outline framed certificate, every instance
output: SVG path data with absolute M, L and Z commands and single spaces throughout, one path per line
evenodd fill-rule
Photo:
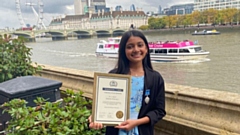
M 106 126 L 115 126 L 129 119 L 130 96 L 131 86 L 131 76 L 129 75 L 112 74 L 104 73 L 94 73 L 94 85 L 93 96 L 92 117 L 92 121 L 97 123 L 101 123 Z

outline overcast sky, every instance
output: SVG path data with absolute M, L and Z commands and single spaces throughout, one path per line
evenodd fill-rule
M 158 6 L 160 5 L 164 8 L 176 4 L 188 3 L 192 2 L 193 4 L 193 0 L 106 0 L 107 7 L 112 7 L 115 9 L 116 5 L 120 5 L 125 9 L 130 9 L 130 5 L 133 4 L 137 7 L 141 8 L 145 11 L 156 11 L 158 10 Z M 49 25 L 53 17 L 54 17 L 66 14 L 68 15 L 70 14 L 74 14 L 74 5 L 73 7 L 74 0 L 43 0 L 44 6 L 43 10 L 44 12 L 44 21 L 45 25 Z M 15 0 L 0 0 L 1 4 L 0 5 L 0 29 L 3 29 L 7 27 L 12 28 L 18 28 L 20 27 L 20 23 L 17 16 Z M 26 2 L 30 2 L 37 3 L 38 0 L 20 0 L 21 2 L 22 15 L 26 24 L 34 25 L 37 21 L 30 7 L 25 5 Z M 38 10 L 37 5 L 34 9 Z

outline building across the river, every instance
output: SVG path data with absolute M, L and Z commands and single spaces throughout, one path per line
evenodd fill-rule
M 202 11 L 208 9 L 212 8 L 220 10 L 223 9 L 229 8 L 233 8 L 240 9 L 240 0 L 194 0 L 194 10 Z
M 194 4 L 193 3 L 189 3 L 187 4 L 183 4 L 173 5 L 164 13 L 167 15 L 180 15 L 191 14 L 193 12 L 194 8 Z
M 118 29 L 116 28 L 123 29 L 127 29 L 132 25 L 137 28 L 143 25 L 147 25 L 148 23 L 148 17 L 144 12 L 139 9 L 136 9 L 136 11 L 123 11 L 122 9 L 119 11 L 114 11 L 110 8 L 110 12 L 106 12 L 103 10 L 98 10 L 98 13 L 94 13 L 90 11 L 85 14 L 81 15 L 66 15 L 65 17 L 61 18 L 61 17 L 53 19 L 49 25 L 49 29 Z
M 86 13 L 90 11 L 93 13 L 97 13 L 99 9 L 100 10 L 105 10 L 105 12 L 110 10 L 110 9 L 106 7 L 106 1 L 104 0 L 74 0 L 74 5 L 75 15 L 81 15 Z

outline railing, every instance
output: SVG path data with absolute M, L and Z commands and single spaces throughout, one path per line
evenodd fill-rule
M 155 125 L 155 135 L 161 134 L 162 135 L 228 135 L 240 135 L 240 95 L 236 93 L 223 92 L 219 91 L 205 89 L 201 89 L 192 87 L 170 84 L 166 83 L 166 110 L 167 114 L 165 118 Z M 77 91 L 81 90 L 85 93 L 84 96 L 92 99 L 93 81 L 93 72 L 84 71 L 72 69 L 49 66 L 45 65 L 45 68 L 41 72 L 43 77 L 47 78 L 61 81 L 63 83 L 62 90 L 69 88 Z

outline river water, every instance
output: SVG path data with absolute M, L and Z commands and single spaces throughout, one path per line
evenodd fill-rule
M 148 41 L 182 40 L 187 39 L 195 41 L 196 40 L 202 45 L 203 49 L 209 51 L 210 53 L 207 61 L 201 62 L 177 63 L 153 63 L 154 69 L 160 72 L 167 83 L 171 83 L 215 90 L 232 92 L 236 93 L 240 93 L 240 45 L 240 34 L 239 29 L 223 30 L 221 35 L 197 36 L 193 36 L 187 32 L 154 32 L 146 34 Z M 37 39 L 37 43 L 27 43 L 28 47 L 32 48 L 32 58 L 33 62 L 37 62 L 39 64 L 43 64 L 76 69 L 103 72 L 107 72 L 115 66 L 117 60 L 113 59 L 96 57 L 95 55 L 96 43 L 101 39 L 95 37 L 89 39 L 58 41 L 51 41 L 51 39 Z M 105 39 L 107 38 L 100 38 Z

